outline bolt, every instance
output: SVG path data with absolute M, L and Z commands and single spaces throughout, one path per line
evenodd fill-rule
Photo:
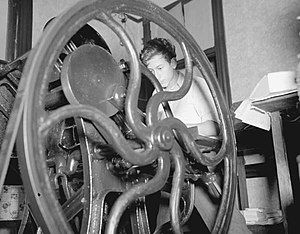
M 173 134 L 170 129 L 164 126 L 158 126 L 154 131 L 154 139 L 156 140 L 156 144 L 158 145 L 160 149 L 165 150 L 170 150 L 172 147 L 174 142 L 174 138 Z

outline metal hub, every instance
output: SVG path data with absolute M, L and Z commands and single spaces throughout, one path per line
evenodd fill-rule
M 124 108 L 124 105 L 119 107 L 115 104 L 119 101 L 114 99 L 116 99 L 114 93 L 118 86 L 120 90 L 125 90 L 125 79 L 117 63 L 111 55 L 104 49 L 99 46 L 87 44 L 80 47 L 75 51 L 67 56 L 64 61 L 61 76 L 62 88 L 68 100 L 71 104 L 87 104 L 96 107 L 108 116 L 112 116 Z

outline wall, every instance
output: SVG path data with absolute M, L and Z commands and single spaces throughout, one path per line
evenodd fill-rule
M 225 31 L 228 62 L 233 102 L 239 101 L 248 97 L 258 81 L 267 73 L 285 70 L 295 70 L 297 62 L 297 55 L 300 51 L 300 38 L 298 34 L 300 30 L 300 22 L 295 19 L 300 13 L 300 5 L 299 0 L 250 0 L 246 1 L 234 0 L 225 0 L 223 4 Z
M 33 37 L 32 35 L 33 44 L 32 42 L 33 48 L 42 34 L 43 28 L 48 20 L 51 18 L 56 16 L 63 11 L 67 9 L 77 2 L 79 1 L 77 0 L 66 0 L 62 1 L 58 0 L 33 0 Z
M 235 0 L 224 0 L 223 4 L 226 45 L 232 96 L 233 102 L 240 101 L 248 97 L 258 81 L 267 73 L 288 70 L 295 70 L 298 63 L 297 54 L 300 53 L 300 39 L 299 35 L 300 27 L 300 22 L 295 19 L 300 13 L 300 4 L 299 0 L 249 0 L 245 1 Z M 279 207 L 278 189 L 275 185 L 274 178 L 260 177 L 258 178 L 248 178 L 247 182 L 249 201 L 250 207 L 271 207 L 275 209 Z M 254 156 L 248 156 L 249 159 Z

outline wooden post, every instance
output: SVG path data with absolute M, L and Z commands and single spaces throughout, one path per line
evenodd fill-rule
M 280 201 L 281 208 L 283 215 L 284 220 L 283 222 L 285 233 L 288 233 L 288 224 L 286 212 L 288 207 L 293 204 L 294 199 L 293 198 L 292 187 L 289 167 L 288 165 L 288 161 L 286 147 L 284 140 L 282 129 L 282 121 L 279 110 L 271 113 L 271 125 L 273 141 L 275 161 L 276 165 L 278 185 Z
M 32 29 L 33 7 L 33 0 L 8 0 L 8 7 L 7 28 L 6 51 L 6 61 L 12 61 L 18 57 L 22 55 L 31 49 L 32 45 Z

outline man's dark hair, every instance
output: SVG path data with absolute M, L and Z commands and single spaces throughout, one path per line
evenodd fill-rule
M 141 50 L 140 58 L 144 65 L 147 65 L 147 62 L 154 56 L 159 54 L 163 55 L 168 62 L 172 62 L 171 61 L 172 58 L 176 58 L 175 46 L 171 44 L 172 43 L 168 40 L 164 38 L 155 38 L 147 42 L 142 51 Z

